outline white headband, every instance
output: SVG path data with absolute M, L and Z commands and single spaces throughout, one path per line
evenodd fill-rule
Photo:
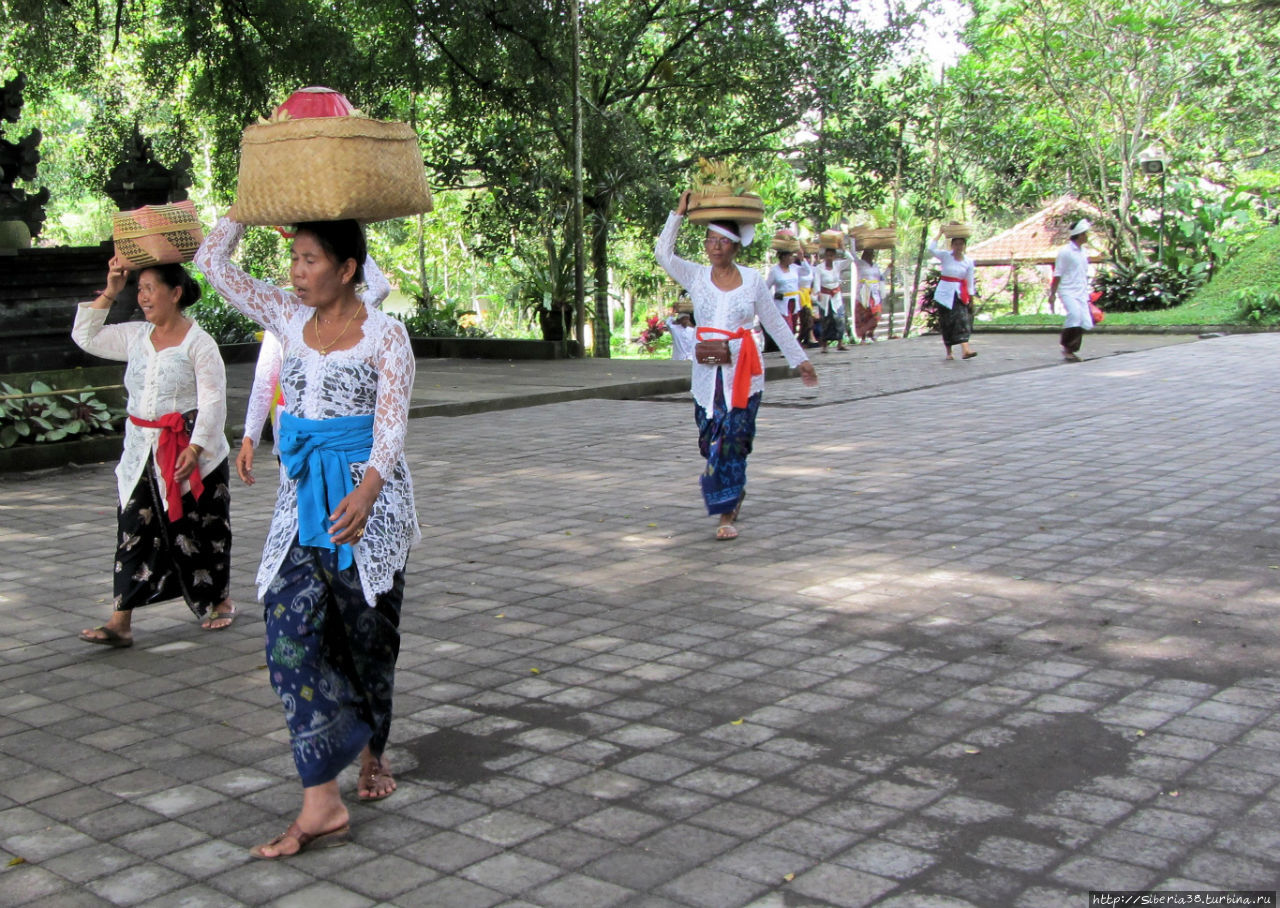
M 740 235 L 716 224 L 712 223 L 707 225 L 709 230 L 745 247 L 750 245 L 754 239 L 755 231 L 755 224 L 749 224 L 739 226 Z

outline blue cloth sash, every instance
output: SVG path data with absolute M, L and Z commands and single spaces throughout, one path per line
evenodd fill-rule
M 340 570 L 348 569 L 354 562 L 352 547 L 348 544 L 335 546 L 329 535 L 329 518 L 341 500 L 353 491 L 350 464 L 368 461 L 372 450 L 374 414 L 370 414 L 314 420 L 299 417 L 286 410 L 279 415 L 279 441 L 280 457 L 289 477 L 297 481 L 298 532 L 300 545 L 337 550 Z

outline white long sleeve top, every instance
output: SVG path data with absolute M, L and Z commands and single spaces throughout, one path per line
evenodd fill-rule
M 257 448 L 274 397 L 283 356 L 281 345 L 272 332 L 264 331 L 246 412 L 244 434 Z M 390 285 L 383 273 L 372 258 L 367 256 L 364 263 L 365 288 L 358 295 L 367 306 L 378 309 L 390 292 Z
M 961 279 L 966 283 L 971 298 L 976 295 L 975 274 L 975 262 L 969 258 L 956 259 L 949 249 L 931 242 L 928 247 L 930 254 L 939 260 L 940 273 L 944 277 Z M 959 291 L 959 284 L 952 281 L 939 281 L 933 296 L 934 301 L 948 309 L 952 308 Z
M 859 299 L 866 305 L 883 304 L 883 273 L 879 266 L 873 263 L 858 259 L 856 263 L 859 283 Z
M 227 302 L 277 336 L 283 350 L 279 381 L 291 413 L 308 420 L 374 414 L 372 451 L 368 462 L 351 464 L 352 482 L 358 486 L 367 467 L 376 467 L 384 482 L 361 539 L 354 546 L 354 554 L 367 604 L 374 605 L 378 595 L 390 589 L 396 572 L 405 566 L 409 550 L 420 538 L 411 480 L 403 450 L 415 370 L 411 345 L 403 324 L 380 311 L 371 309 L 362 327 L 362 339 L 351 349 L 322 354 L 305 343 L 302 331 L 315 311 L 301 302 L 293 293 L 253 278 L 231 263 L 230 257 L 243 233 L 244 226 L 223 217 L 202 243 L 195 263 Z M 257 579 L 259 598 L 264 596 L 298 533 L 297 483 L 282 472 L 280 488 Z
M 833 305 L 836 312 L 844 312 L 843 295 L 843 282 L 846 277 L 851 275 L 852 284 L 851 295 L 857 297 L 856 269 L 852 268 L 853 259 L 845 258 L 836 258 L 830 268 L 826 265 L 825 260 L 820 260 L 814 268 L 814 285 L 815 303 L 824 316 Z
M 150 422 L 170 413 L 198 410 L 190 442 L 203 448 L 197 465 L 202 478 L 228 457 L 229 445 L 225 436 L 226 382 L 224 365 L 215 340 L 193 322 L 180 344 L 157 352 L 151 340 L 154 325 L 140 320 L 106 326 L 107 309 L 96 309 L 86 302 L 78 306 L 72 331 L 73 341 L 88 353 L 102 358 L 127 362 L 124 383 L 128 392 L 127 413 Z M 123 508 L 139 481 L 149 458 L 154 455 L 162 430 L 142 427 L 126 420 L 122 455 L 116 469 L 118 499 Z M 158 482 L 162 508 L 168 508 L 166 483 Z M 184 493 L 190 489 L 186 480 L 181 487 Z
M 658 262 L 673 279 L 687 290 L 694 304 L 694 317 L 697 325 L 735 332 L 741 329 L 751 329 L 757 317 L 778 346 L 790 366 L 796 367 L 809 359 L 774 306 L 769 288 L 757 270 L 738 265 L 742 280 L 740 286 L 729 291 L 721 291 L 711 280 L 711 265 L 700 265 L 678 257 L 675 253 L 675 242 L 684 217 L 672 211 L 656 244 L 655 255 Z M 726 406 L 732 408 L 731 387 L 742 341 L 730 341 L 732 363 L 720 366 L 709 366 L 694 361 L 692 367 L 692 391 L 695 401 L 709 412 L 713 411 L 717 369 L 722 375 Z M 752 376 L 751 395 L 761 391 L 764 385 L 763 374 Z

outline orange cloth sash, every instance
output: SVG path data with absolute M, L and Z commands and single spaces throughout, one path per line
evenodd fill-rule
M 731 407 L 737 409 L 746 408 L 750 397 L 752 377 L 763 374 L 763 366 L 753 333 L 749 327 L 731 331 L 705 326 L 696 328 L 698 340 L 714 340 L 722 338 L 741 341 L 734 375 L 731 402 Z

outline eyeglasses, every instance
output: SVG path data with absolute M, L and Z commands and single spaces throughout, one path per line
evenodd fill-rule
M 734 241 L 726 237 L 718 236 L 710 236 L 705 238 L 704 243 L 708 246 L 732 245 Z

